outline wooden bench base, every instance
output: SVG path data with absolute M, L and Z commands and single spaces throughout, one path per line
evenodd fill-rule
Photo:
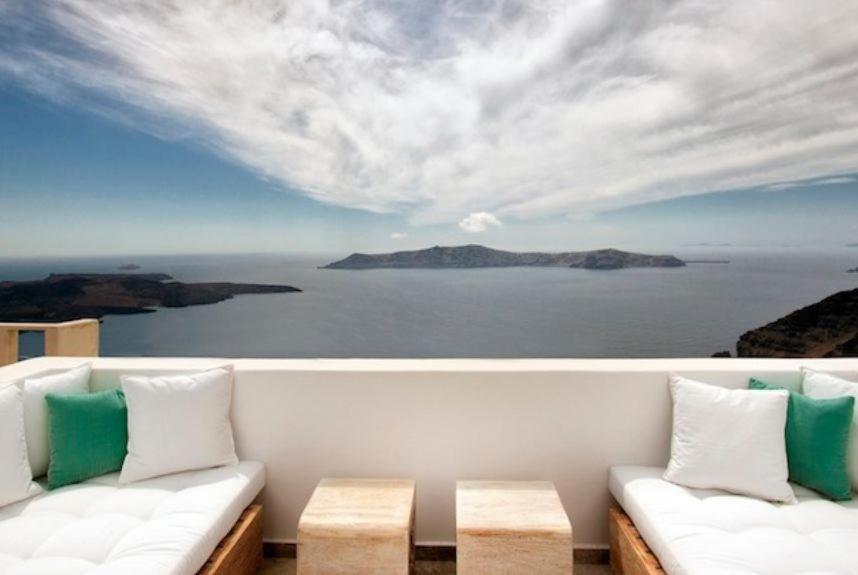
M 255 573 L 260 567 L 262 562 L 262 506 L 252 505 L 244 511 L 233 529 L 220 543 L 204 567 L 199 571 L 197 575 L 243 575 Z M 613 505 L 609 512 L 610 546 L 610 562 L 614 575 L 666 575 L 658 560 L 641 537 L 633 522 L 618 505 Z
M 659 562 L 640 535 L 631 519 L 616 503 L 609 511 L 610 550 L 610 561 L 612 570 L 615 575 L 666 575 Z
M 261 566 L 263 557 L 262 528 L 262 505 L 251 505 L 243 513 L 231 531 L 220 543 L 202 569 L 198 571 L 198 575 L 247 575 L 255 573 Z

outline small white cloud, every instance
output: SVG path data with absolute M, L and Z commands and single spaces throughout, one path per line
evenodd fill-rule
M 477 212 L 471 214 L 459 222 L 458 227 L 467 233 L 480 233 L 485 231 L 490 227 L 497 227 L 501 226 L 500 220 L 492 214 L 487 212 Z
M 834 177 L 830 178 L 824 179 L 816 183 L 822 185 L 832 185 L 850 183 L 856 181 L 854 177 Z
M 780 191 L 814 185 L 834 185 L 851 183 L 858 181 L 855 177 L 849 176 L 835 176 L 827 178 L 812 180 L 789 181 L 772 184 L 763 188 L 768 191 Z
M 784 182 L 770 185 L 765 188 L 766 190 L 771 191 L 781 191 L 795 188 L 800 187 L 801 184 L 794 182 Z
M 408 234 L 403 232 L 395 232 L 390 234 L 390 238 L 394 240 L 400 240 L 404 239 L 408 237 Z

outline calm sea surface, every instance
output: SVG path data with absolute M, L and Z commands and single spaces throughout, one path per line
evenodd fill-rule
M 595 271 L 554 268 L 521 268 L 461 270 L 320 270 L 316 268 L 339 257 L 284 255 L 151 257 L 18 261 L 0 260 L 0 280 L 38 279 L 51 272 L 114 272 L 121 263 L 135 262 L 150 272 L 167 272 L 180 281 L 220 281 L 282 283 L 302 288 L 304 293 L 242 296 L 216 305 L 161 310 L 151 314 L 106 317 L 100 334 L 103 356 L 342 357 L 666 357 L 705 356 L 734 347 L 739 335 L 838 291 L 858 287 L 858 276 L 844 271 L 858 265 L 858 248 L 822 253 L 790 250 L 696 249 L 670 250 L 682 258 L 729 258 L 730 264 L 690 264 L 687 268 Z M 25 336 L 21 351 L 27 355 L 36 353 L 39 344 L 34 336 Z

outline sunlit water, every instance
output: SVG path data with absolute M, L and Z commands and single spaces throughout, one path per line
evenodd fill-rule
M 659 357 L 708 356 L 720 350 L 734 350 L 739 335 L 838 291 L 858 286 L 858 274 L 846 274 L 847 269 L 858 265 L 858 248 L 822 253 L 728 249 L 717 251 L 672 250 L 683 258 L 728 258 L 729 264 L 691 264 L 687 268 L 592 271 L 557 268 L 525 268 L 454 270 L 321 270 L 316 267 L 338 258 L 299 256 L 191 256 L 82 260 L 0 261 L 0 280 L 38 279 L 50 272 L 109 272 L 130 261 L 142 265 L 144 271 L 169 273 L 181 281 L 221 281 L 283 283 L 301 288 L 304 293 L 243 296 L 214 305 L 160 310 L 151 314 L 105 317 L 101 333 L 102 356 L 328 357 Z M 23 338 L 23 354 L 37 354 L 38 344 L 33 336 Z

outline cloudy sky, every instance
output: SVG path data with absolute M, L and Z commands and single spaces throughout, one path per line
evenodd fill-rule
M 11 199 L 0 241 L 9 253 L 51 253 L 51 242 L 85 254 L 106 250 L 105 233 L 113 236 L 109 248 L 135 251 L 323 249 L 338 250 L 491 239 L 508 247 L 566 248 L 585 243 L 635 244 L 653 235 L 637 225 L 635 205 L 679 202 L 685 219 L 711 220 L 718 203 L 682 199 L 732 189 L 733 222 L 691 235 L 681 225 L 659 242 L 714 241 L 717 233 L 754 244 L 857 240 L 858 183 L 858 4 L 854 0 L 636 1 L 451 0 L 447 1 L 175 0 L 0 0 L 0 193 Z M 123 225 L 86 226 L 69 240 L 49 235 L 24 242 L 20 233 L 61 215 L 85 222 L 109 216 Z M 744 226 L 779 209 L 806 227 L 807 206 L 813 206 L 818 230 L 747 235 Z M 819 209 L 836 219 L 823 222 Z

